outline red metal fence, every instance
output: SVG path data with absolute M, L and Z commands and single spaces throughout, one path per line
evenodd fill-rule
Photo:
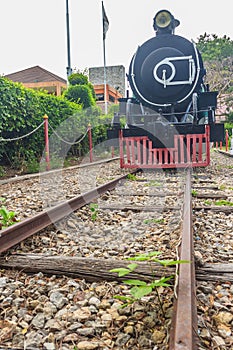
M 152 148 L 152 141 L 147 136 L 133 137 L 123 137 L 121 130 L 120 135 L 120 164 L 121 168 L 166 168 L 197 167 L 210 165 L 210 129 L 208 125 L 206 125 L 204 134 L 174 135 L 174 147 L 170 148 Z

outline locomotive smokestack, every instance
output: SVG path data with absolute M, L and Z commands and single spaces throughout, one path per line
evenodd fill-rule
M 154 18 L 153 27 L 156 33 L 156 35 L 165 34 L 174 34 L 174 31 L 176 27 L 180 24 L 180 21 L 174 18 L 174 17 L 169 11 L 165 10 L 161 10 L 156 14 Z

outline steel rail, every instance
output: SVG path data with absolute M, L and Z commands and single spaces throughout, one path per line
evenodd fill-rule
M 113 157 L 115 158 L 105 159 L 89 163 L 85 163 L 67 167 L 68 168 L 61 168 L 37 173 L 21 175 L 9 178 L 2 180 L 0 180 L 0 185 L 2 185 L 10 183 L 19 182 L 25 180 L 29 180 L 34 178 L 41 177 L 57 173 L 65 172 L 64 173 L 74 169 L 84 168 L 88 167 L 92 167 L 100 164 L 109 163 L 116 160 L 119 160 L 119 157 Z
M 113 190 L 117 185 L 120 181 L 126 179 L 128 174 L 127 174 L 98 187 L 97 187 L 90 191 L 66 201 L 59 204 L 53 207 L 41 212 L 30 218 L 28 218 L 5 229 L 0 232 L 0 253 L 4 252 L 25 239 L 34 234 L 45 228 L 51 224 L 56 222 L 60 220 L 74 211 L 89 203 L 103 194 L 107 191 Z M 134 174 L 138 172 L 138 170 L 131 172 Z
M 179 256 L 179 260 L 187 260 L 191 263 L 184 263 L 179 265 L 179 269 L 177 291 L 177 297 L 174 301 L 174 307 L 170 335 L 170 339 L 169 350 L 197 350 L 197 313 L 195 289 L 195 273 L 193 241 L 192 223 L 191 178 L 191 170 L 187 169 L 187 179 L 185 189 L 184 198 L 183 217 L 182 236 Z

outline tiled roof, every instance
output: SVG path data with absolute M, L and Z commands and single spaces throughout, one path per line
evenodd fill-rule
M 15 82 L 28 83 L 45 82 L 58 81 L 63 83 L 66 84 L 66 80 L 54 74 L 39 66 L 35 66 L 30 68 L 19 71 L 11 74 L 5 75 L 5 77 Z

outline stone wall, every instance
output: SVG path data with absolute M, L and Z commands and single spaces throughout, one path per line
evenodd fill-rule
M 117 90 L 124 96 L 125 96 L 125 68 L 122 64 L 118 66 L 107 66 L 106 69 L 106 83 L 108 84 Z M 89 68 L 89 80 L 93 85 L 104 84 L 104 67 L 91 67 L 93 68 Z

